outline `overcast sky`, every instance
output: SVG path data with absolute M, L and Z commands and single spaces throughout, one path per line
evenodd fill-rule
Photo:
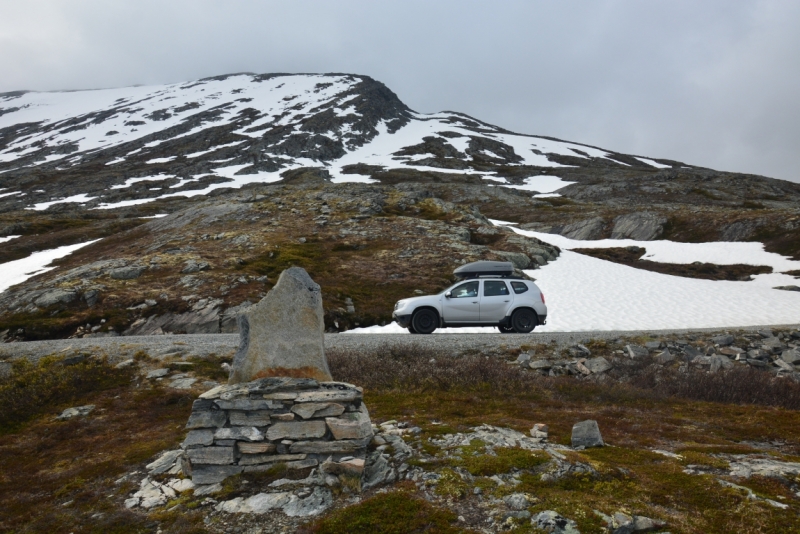
M 128 0 L 0 0 L 0 91 L 77 89 L 177 82 L 232 72 L 345 72 L 369 75 L 385 83 L 409 106 L 419 112 L 459 111 L 514 131 L 552 136 L 637 155 L 668 158 L 723 170 L 755 173 L 800 182 L 800 1 L 674 0 L 422 1 L 362 1 Z

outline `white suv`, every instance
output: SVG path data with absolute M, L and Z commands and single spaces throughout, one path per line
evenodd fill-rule
M 502 333 L 529 333 L 538 325 L 546 324 L 547 310 L 544 296 L 534 282 L 513 275 L 513 267 L 510 263 L 481 261 L 466 265 L 456 270 L 454 274 L 468 279 L 457 283 L 439 294 L 405 299 L 396 303 L 392 317 L 402 327 L 407 328 L 412 333 L 429 334 L 439 327 L 497 326 Z

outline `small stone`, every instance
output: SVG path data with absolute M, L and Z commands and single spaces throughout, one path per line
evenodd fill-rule
M 215 401 L 215 403 L 220 409 L 225 410 L 256 411 L 265 410 L 269 410 L 281 405 L 271 402 L 270 400 L 250 399 L 238 399 L 226 400 L 220 399 Z
M 345 411 L 345 407 L 341 404 L 337 403 L 303 403 L 292 406 L 292 411 L 304 419 L 308 419 L 318 417 L 332 417 L 341 415 Z
M 364 394 L 354 389 L 342 389 L 344 390 L 322 391 L 316 391 L 304 392 L 298 395 L 294 402 L 300 403 L 311 402 L 325 402 L 348 403 L 362 398 Z
M 60 415 L 55 418 L 58 420 L 68 420 L 80 416 L 86 416 L 90 413 L 95 409 L 95 405 L 85 405 L 83 406 L 73 407 L 65 409 Z
M 666 364 L 672 362 L 678 357 L 667 349 L 665 349 L 656 356 L 656 361 L 661 364 Z
M 346 414 L 340 417 L 327 417 L 325 421 L 335 440 L 371 438 L 373 434 L 372 428 L 368 414 L 360 412 Z
M 199 430 L 194 430 L 190 431 L 181 446 L 184 449 L 200 446 L 209 446 L 213 444 L 214 436 L 214 432 L 209 429 L 201 429 Z
M 794 350 L 789 350 L 782 352 L 781 359 L 785 362 L 789 364 L 795 365 L 800 363 L 800 351 L 793 349 Z
M 221 428 L 216 431 L 214 435 L 215 440 L 229 440 L 254 441 L 264 441 L 264 434 L 254 427 L 234 426 L 236 427 Z
M 258 443 L 246 442 L 238 442 L 237 445 L 238 451 L 243 454 L 258 454 L 271 453 L 275 452 L 277 447 L 274 443 L 262 442 Z
M 179 457 L 183 454 L 183 450 L 172 450 L 174 451 L 169 451 L 163 454 L 155 461 L 147 465 L 146 468 L 151 475 L 164 473 L 170 469 L 175 464 Z
M 278 422 L 273 424 L 267 431 L 267 439 L 271 441 L 288 438 L 289 439 L 297 439 L 320 438 L 324 436 L 327 428 L 324 421 L 298 421 L 296 422 Z
M 545 360 L 539 360 L 530 362 L 529 367 L 535 370 L 546 370 L 552 368 L 553 366 L 552 362 Z
M 763 338 L 766 339 L 774 337 L 773 331 L 769 330 L 760 330 L 756 332 Z
M 651 341 L 645 343 L 645 347 L 649 350 L 656 350 L 661 349 L 662 345 L 661 341 Z
M 580 534 L 575 521 L 565 518 L 556 512 L 551 510 L 547 510 L 538 514 L 531 519 L 531 524 L 535 527 L 551 534 Z
M 239 460 L 239 465 L 245 465 L 245 466 L 269 463 L 278 463 L 291 461 L 304 460 L 308 456 L 305 454 L 285 454 L 281 455 L 269 454 L 244 454 Z
M 227 420 L 226 412 L 222 411 L 209 411 L 205 412 L 192 412 L 186 425 L 186 429 L 209 428 L 220 427 L 224 426 Z
M 626 349 L 628 356 L 632 359 L 648 356 L 650 352 L 646 348 L 638 345 L 626 345 Z
M 115 365 L 116 370 L 117 369 L 121 369 L 129 367 L 135 364 L 135 360 L 131 359 L 127 359 Z
M 290 453 L 328 454 L 345 453 L 353 453 L 366 447 L 367 441 L 339 440 L 341 441 L 299 441 L 290 445 Z
M 212 484 L 199 486 L 196 485 L 194 489 L 194 496 L 202 496 L 214 494 L 222 491 L 222 485 L 219 483 Z
M 362 458 L 351 458 L 347 459 L 343 459 L 338 462 L 328 461 L 324 462 L 320 467 L 322 472 L 335 475 L 355 476 L 360 477 L 364 470 L 365 464 L 365 460 Z
M 228 477 L 241 473 L 243 470 L 243 466 L 227 465 L 197 465 L 192 467 L 192 482 L 197 486 L 201 485 L 214 484 L 220 483 Z
M 712 343 L 719 345 L 721 347 L 732 345 L 734 342 L 734 337 L 731 335 L 724 334 L 726 335 L 721 335 L 715 336 L 711 338 Z
M 234 463 L 234 451 L 233 447 L 205 447 L 201 448 L 188 449 L 186 453 L 193 466 L 196 464 L 213 465 L 229 465 Z M 193 474 L 194 476 L 194 467 Z
M 529 363 L 531 359 L 531 354 L 526 352 L 523 352 L 518 356 L 514 363 L 518 364 L 522 364 L 524 365 Z
M 549 429 L 548 425 L 539 423 L 541 424 L 535 424 L 530 430 L 530 435 L 535 438 L 542 439 L 547 439 L 548 435 Z
M 242 426 L 264 427 L 271 425 L 270 412 L 268 411 L 256 411 L 252 412 L 248 411 L 229 411 L 229 420 L 231 425 Z
M 272 413 L 271 418 L 276 421 L 280 421 L 284 422 L 291 421 L 295 420 L 295 414 L 293 413 L 280 413 L 278 414 L 273 414 Z
M 601 374 L 613 368 L 612 364 L 605 359 L 605 358 L 601 356 L 599 357 L 593 358 L 586 361 L 584 365 L 589 371 L 595 374 Z
M 529 502 L 525 494 L 519 493 L 513 493 L 515 494 L 508 495 L 503 498 L 504 503 L 512 510 L 525 510 L 529 506 Z
M 185 377 L 187 378 L 182 378 L 174 380 L 168 386 L 175 389 L 191 389 L 192 385 L 197 382 L 196 378 Z
M 163 368 L 161 369 L 156 369 L 151 371 L 147 373 L 146 378 L 150 379 L 155 378 L 160 378 L 165 376 L 169 374 L 169 369 Z
M 591 447 L 602 447 L 604 445 L 597 422 L 594 420 L 587 420 L 575 424 L 572 429 L 571 444 L 573 448 L 580 447 L 590 448 Z

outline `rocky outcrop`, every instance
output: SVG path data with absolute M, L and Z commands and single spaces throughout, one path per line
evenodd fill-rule
M 240 345 L 233 362 L 229 383 L 234 384 L 266 376 L 289 376 L 311 378 L 325 381 L 332 379 L 324 354 L 324 316 L 320 286 L 313 281 L 303 268 L 293 267 L 282 272 L 275 286 L 261 301 L 240 315 Z
M 648 212 L 636 212 L 619 216 L 613 220 L 614 225 L 611 234 L 611 239 L 630 239 L 642 241 L 648 241 L 658 238 L 663 232 L 664 227 L 667 222 L 667 218 L 660 215 Z

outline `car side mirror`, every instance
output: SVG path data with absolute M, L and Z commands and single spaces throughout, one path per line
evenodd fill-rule
M 445 298 L 451 298 L 451 292 L 449 291 L 444 294 Z

